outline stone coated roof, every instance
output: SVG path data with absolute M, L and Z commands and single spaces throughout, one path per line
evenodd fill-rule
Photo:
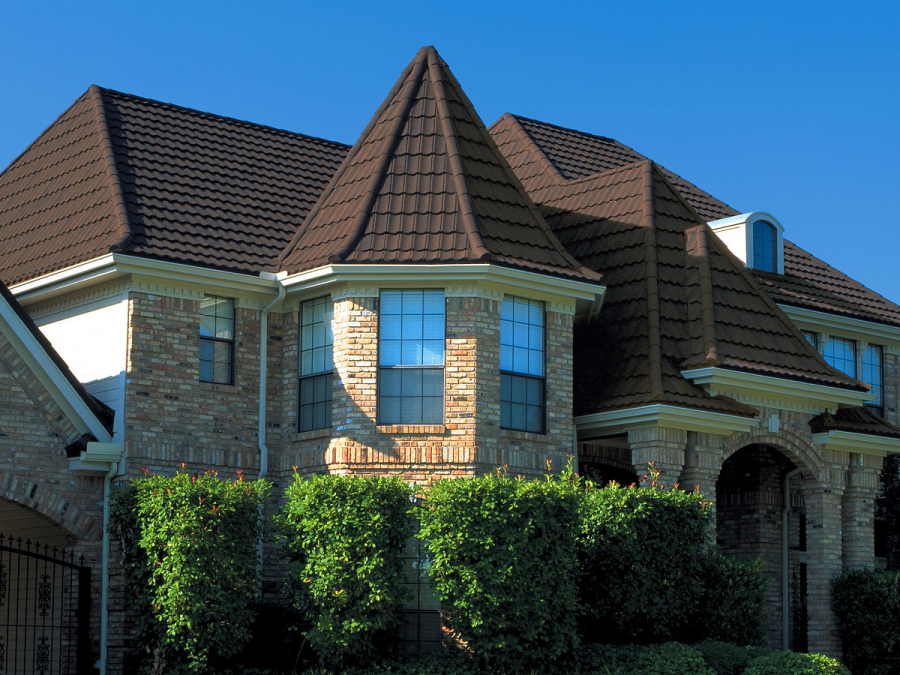
M 281 267 L 291 273 L 335 262 L 358 263 L 438 263 L 491 262 L 532 271 L 597 283 L 601 275 L 581 266 L 559 243 L 516 177 L 447 66 L 433 47 L 424 47 L 413 59 L 348 155 L 320 199 L 281 257 Z
M 645 159 L 641 154 L 615 140 L 506 113 L 490 129 L 500 147 L 535 200 L 541 202 L 540 191 L 561 181 L 582 178 Z M 772 274 L 755 270 L 751 271 L 763 289 L 778 303 L 900 327 L 900 307 L 842 273 L 786 239 L 784 245 L 784 274 Z M 706 222 L 737 215 L 738 211 L 665 168 L 661 171 Z
M 139 256 L 248 273 L 271 268 L 346 154 L 346 145 L 191 110 L 92 86 L 0 175 L 0 276 L 10 285 L 115 251 Z
M 809 423 L 812 433 L 821 433 L 833 430 L 894 438 L 900 439 L 900 427 L 884 419 L 873 412 L 867 406 L 840 408 L 834 413 L 824 412 L 811 419 Z

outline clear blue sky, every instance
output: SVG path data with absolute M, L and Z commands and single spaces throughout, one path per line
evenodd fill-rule
M 4 167 L 91 84 L 352 144 L 409 59 L 423 43 L 437 46 L 487 124 L 508 111 L 619 139 L 742 211 L 769 210 L 784 224 L 789 239 L 900 304 L 900 231 L 896 160 L 900 151 L 900 2 L 628 2 L 368 2 L 173 2 L 44 2 L 8 1 L 0 14 L 0 166 Z

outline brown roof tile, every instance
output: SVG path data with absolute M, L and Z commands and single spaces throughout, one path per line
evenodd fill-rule
M 657 402 L 748 415 L 748 407 L 710 395 L 681 376 L 681 370 L 712 366 L 864 391 L 866 386 L 829 367 L 756 283 L 744 266 L 715 238 L 703 220 L 657 166 L 646 160 L 585 178 L 563 182 L 539 189 L 541 208 L 560 239 L 579 260 L 602 273 L 608 289 L 601 319 L 580 328 L 576 344 L 576 402 L 578 415 Z
M 579 179 L 645 159 L 643 155 L 612 139 L 566 128 L 506 113 L 492 126 L 491 132 L 523 183 L 536 201 L 541 202 L 541 191 L 556 184 L 561 179 Z M 789 241 L 784 240 L 785 274 L 778 275 L 752 270 L 759 284 L 778 303 L 890 325 L 900 326 L 900 307 L 830 266 Z M 663 173 L 698 213 L 707 221 L 733 216 L 741 213 L 676 174 L 663 168 Z
M 360 263 L 443 263 L 491 261 L 502 265 L 593 282 L 599 281 L 599 274 L 581 266 L 559 243 L 514 174 L 446 64 L 432 47 L 425 47 L 410 63 L 281 257 L 282 267 L 291 273 L 333 262 Z
M 301 223 L 347 152 L 345 145 L 92 87 L 0 175 L 0 275 L 12 284 L 117 250 L 129 254 L 248 273 L 274 268 L 276 258 Z
M 833 414 L 826 411 L 811 419 L 809 423 L 812 433 L 824 433 L 832 430 L 895 438 L 900 438 L 900 427 L 879 416 L 863 405 L 862 407 L 854 407 L 840 408 Z

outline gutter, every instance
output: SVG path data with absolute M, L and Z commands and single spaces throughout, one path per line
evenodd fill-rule
M 801 474 L 800 469 L 795 469 L 787 473 L 784 480 L 784 505 L 782 513 L 782 596 L 783 608 L 782 612 L 783 628 L 782 640 L 783 644 L 782 649 L 785 651 L 789 650 L 790 633 L 789 628 L 789 514 L 791 506 L 790 493 L 790 481 L 793 477 Z

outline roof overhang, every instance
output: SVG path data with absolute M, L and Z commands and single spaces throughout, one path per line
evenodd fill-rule
M 870 435 L 837 430 L 812 434 L 813 443 L 826 450 L 839 451 L 884 457 L 890 454 L 900 453 L 900 439 L 887 437 Z
M 679 429 L 690 431 L 728 435 L 734 432 L 749 432 L 760 424 L 756 417 L 747 417 L 661 404 L 643 406 L 574 417 L 574 421 L 579 440 L 588 440 L 610 435 L 620 434 L 632 429 L 654 426 Z
M 866 342 L 888 346 L 900 351 L 900 327 L 892 326 L 834 314 L 779 304 L 779 308 L 801 329 Z
M 682 371 L 682 376 L 705 389 L 711 395 L 723 394 L 742 400 L 761 398 L 789 403 L 802 403 L 834 412 L 840 405 L 860 406 L 872 397 L 866 392 L 858 391 L 808 383 L 789 379 L 772 377 L 715 367 Z
M 323 293 L 343 292 L 363 296 L 376 293 L 378 288 L 428 285 L 446 287 L 448 296 L 470 294 L 473 287 L 490 290 L 497 294 L 517 290 L 570 308 L 578 315 L 599 313 L 606 288 L 600 285 L 486 263 L 458 264 L 333 264 L 294 274 L 260 272 L 259 276 L 113 253 L 12 286 L 10 290 L 21 304 L 28 305 L 102 284 L 129 279 L 164 288 L 173 286 L 226 293 L 264 304 L 269 302 L 283 283 L 289 299 L 301 299 Z
M 101 477 L 106 476 L 123 458 L 123 445 L 116 443 L 90 442 L 85 449 L 76 457 L 69 457 L 69 468 L 75 475 L 84 476 Z
M 9 303 L 0 297 L 0 330 L 18 354 L 80 434 L 92 434 L 94 438 L 104 441 L 111 441 L 111 434 L 94 413 L 63 372 Z
M 599 311 L 606 288 L 600 285 L 486 263 L 457 264 L 364 264 L 341 263 L 321 267 L 287 276 L 281 280 L 289 295 L 309 295 L 315 292 L 332 292 L 336 289 L 342 289 L 345 295 L 369 296 L 376 294 L 381 287 L 409 287 L 438 286 L 446 288 L 448 296 L 470 295 L 473 286 L 500 294 L 514 290 L 525 293 L 535 298 L 574 306 L 576 314 L 592 314 Z

